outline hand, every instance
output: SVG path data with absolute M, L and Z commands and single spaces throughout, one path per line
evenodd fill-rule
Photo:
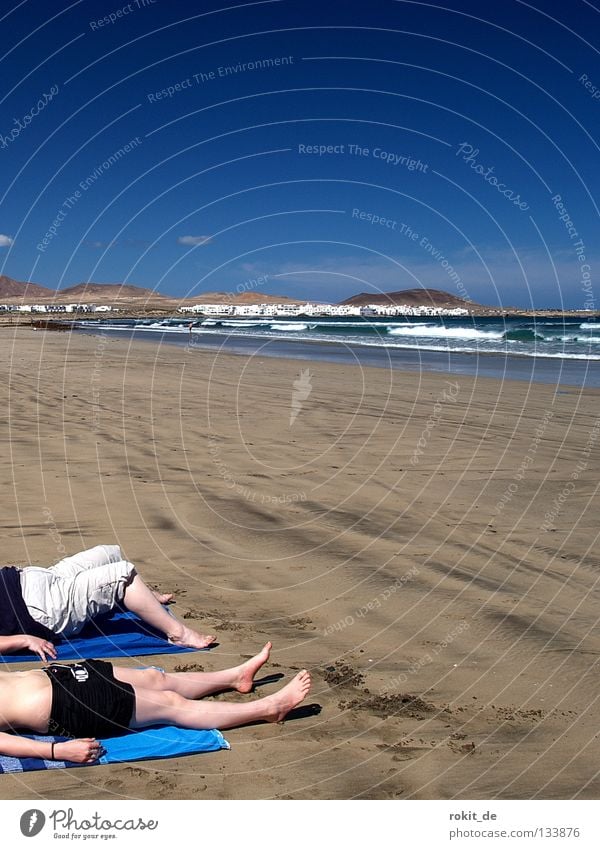
M 93 738 L 83 738 L 79 739 L 56 743 L 54 747 L 54 753 L 55 759 L 60 760 L 72 761 L 79 763 L 93 763 L 100 757 L 103 751 L 102 747 L 99 741 Z
M 47 661 L 49 658 L 55 661 L 57 654 L 54 645 L 50 642 L 41 638 L 29 635 L 24 635 L 23 648 L 27 649 L 31 652 L 37 654 L 43 661 Z

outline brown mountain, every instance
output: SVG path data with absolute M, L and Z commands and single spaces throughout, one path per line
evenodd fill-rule
M 54 290 L 52 290 L 37 284 L 17 281 L 4 275 L 0 275 L 0 302 L 9 299 L 20 299 L 26 297 L 29 299 L 46 299 L 54 295 Z
M 130 301 L 134 300 L 141 301 L 172 300 L 158 292 L 145 288 L 129 284 L 115 283 L 95 283 L 91 282 L 78 284 L 52 293 L 55 298 L 69 302 L 80 302 L 104 300 L 108 299 L 112 301 L 119 300 Z
M 364 306 L 369 304 L 388 305 L 427 306 L 436 307 L 451 308 L 462 307 L 470 310 L 481 308 L 481 305 L 466 300 L 450 293 L 438 289 L 417 288 L 385 293 L 361 293 L 340 302 L 344 305 Z
M 132 285 L 117 283 L 83 283 L 60 290 L 51 289 L 37 284 L 17 281 L 9 277 L 2 275 L 0 279 L 0 301 L 13 301 L 18 300 L 28 302 L 55 300 L 66 303 L 73 302 L 91 302 L 108 300 L 113 301 L 167 301 L 171 299 L 157 292 L 144 288 Z
M 63 303 L 98 303 L 115 302 L 128 303 L 133 306 L 151 303 L 156 305 L 158 301 L 166 306 L 173 306 L 181 304 L 216 303 L 250 304 L 259 303 L 303 303 L 302 299 L 295 299 L 284 296 L 263 293 L 260 289 L 235 294 L 224 292 L 209 292 L 186 298 L 178 298 L 174 296 L 168 296 L 150 289 L 129 284 L 115 283 L 82 283 L 59 290 L 52 289 L 36 284 L 17 281 L 9 277 L 0 275 L 0 302 L 22 301 L 27 303 L 55 301 Z
M 182 304 L 190 305 L 199 304 L 229 303 L 233 304 L 286 303 L 304 303 L 304 299 L 296 299 L 285 296 L 268 294 L 257 289 L 256 291 L 251 291 L 235 294 L 223 292 L 213 292 L 203 293 L 197 296 L 181 299 Z

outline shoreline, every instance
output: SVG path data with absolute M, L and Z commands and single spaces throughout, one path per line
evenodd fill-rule
M 420 371 L 477 377 L 569 386 L 573 388 L 600 388 L 600 366 L 592 367 L 596 360 L 563 358 L 543 354 L 535 357 L 516 354 L 505 355 L 492 352 L 458 352 L 448 349 L 436 351 L 430 349 L 370 345 L 366 343 L 360 345 L 326 340 L 300 340 L 273 338 L 249 334 L 243 337 L 225 333 L 195 334 L 190 338 L 187 332 L 153 332 L 129 329 L 117 330 L 80 327 L 73 330 L 78 334 L 117 338 L 125 338 L 146 343 L 173 345 L 187 350 L 210 351 L 216 349 L 238 356 L 259 355 L 269 358 L 329 362 L 370 368 L 389 369 L 411 372 Z

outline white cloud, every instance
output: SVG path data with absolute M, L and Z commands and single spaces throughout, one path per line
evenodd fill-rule
M 6 235 L 2 234 L 0 234 L 0 247 L 10 247 L 14 242 L 14 240 L 10 237 Z
M 108 249 L 116 246 L 121 243 L 117 240 L 111 240 L 107 241 L 99 240 L 92 240 L 85 243 L 88 246 L 95 249 Z
M 207 243 L 211 241 L 211 237 L 206 235 L 200 235 L 196 236 L 190 235 L 186 235 L 184 236 L 179 236 L 177 240 L 179 244 L 186 245 L 202 245 Z

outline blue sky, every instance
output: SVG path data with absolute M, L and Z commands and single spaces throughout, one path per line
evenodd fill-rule
M 267 276 L 263 291 L 336 302 L 355 293 L 430 286 L 485 303 L 528 306 L 596 307 L 600 92 L 600 13 L 588 1 L 524 3 L 516 0 L 426 3 L 389 0 L 320 3 L 282 0 L 225 6 L 225 0 L 192 4 L 154 0 L 58 3 L 0 3 L 4 51 L 1 63 L 3 92 L 0 109 L 0 272 L 60 289 L 84 281 L 133 283 L 182 298 L 213 290 L 233 292 L 255 278 Z

